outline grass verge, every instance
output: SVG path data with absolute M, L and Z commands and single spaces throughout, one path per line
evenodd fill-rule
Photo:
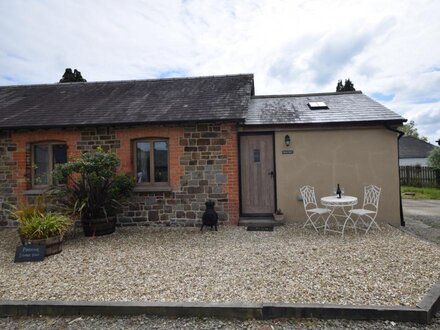
M 401 188 L 402 198 L 413 199 L 425 199 L 440 200 L 440 189 L 438 188 L 419 187 L 405 186 L 401 186 Z M 414 193 L 415 194 L 410 194 L 410 193 Z

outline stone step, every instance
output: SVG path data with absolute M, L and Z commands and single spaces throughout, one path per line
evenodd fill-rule
M 271 217 L 240 217 L 238 225 L 241 226 L 265 227 L 270 226 L 277 226 L 284 225 L 284 221 L 276 221 Z

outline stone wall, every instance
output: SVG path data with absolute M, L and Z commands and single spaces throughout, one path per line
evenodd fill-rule
M 12 140 L 10 131 L 0 130 L 0 226 L 10 226 L 15 225 L 15 221 L 12 220 L 9 213 L 12 205 L 16 205 L 17 199 L 14 193 L 17 183 L 15 175 L 17 163 L 13 158 L 13 152 L 16 151 L 16 144 Z
M 170 192 L 150 192 L 136 193 L 130 204 L 119 217 L 119 221 L 123 226 L 140 224 L 153 225 L 173 225 L 192 226 L 200 224 L 202 215 L 205 209 L 205 202 L 210 199 L 216 202 L 215 208 L 219 216 L 220 222 L 237 224 L 238 220 L 238 187 L 230 187 L 238 184 L 238 170 L 236 157 L 238 157 L 237 142 L 237 130 L 234 124 L 201 124 L 183 127 L 183 134 L 177 139 L 181 154 L 178 160 L 178 167 L 182 172 L 177 187 Z M 170 155 L 176 153 L 170 150 Z
M 116 138 L 115 129 L 114 127 L 93 127 L 89 128 L 84 128 L 80 130 L 80 139 L 77 143 L 77 147 L 79 151 L 84 152 L 89 152 L 94 150 L 99 147 L 106 151 L 114 151 L 120 147 L 120 141 Z

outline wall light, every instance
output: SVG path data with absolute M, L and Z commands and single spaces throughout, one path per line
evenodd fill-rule
M 291 142 L 291 140 L 289 135 L 286 135 L 285 138 L 285 143 L 286 147 L 289 147 Z

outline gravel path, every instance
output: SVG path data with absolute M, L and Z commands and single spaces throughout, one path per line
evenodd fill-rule
M 0 319 L 0 328 L 5 330 L 20 329 L 46 330 L 65 329 L 105 329 L 109 330 L 118 329 L 200 329 L 226 329 L 230 330 L 237 329 L 264 330 L 299 329 L 324 329 L 328 330 L 351 329 L 371 330 L 382 329 L 398 329 L 402 330 L 411 329 L 439 330 L 440 326 L 440 315 L 439 313 L 430 325 L 384 321 L 359 321 L 337 320 L 294 319 L 286 320 L 277 320 L 259 321 L 255 320 L 241 321 L 231 320 L 233 321 L 207 318 L 200 319 L 194 318 L 180 318 L 174 319 L 154 317 L 139 316 L 135 317 L 86 317 L 52 318 L 45 317 L 35 318 L 22 318 L 14 319 L 12 318 Z
M 218 232 L 199 232 L 197 228 L 119 228 L 115 234 L 97 238 L 86 238 L 79 234 L 66 241 L 63 252 L 38 263 L 13 263 L 15 247 L 19 242 L 15 230 L 0 230 L 0 299 L 28 300 L 153 301 L 253 302 L 329 303 L 344 304 L 399 305 L 414 306 L 434 283 L 440 279 L 440 247 L 420 240 L 388 226 L 382 231 L 360 236 L 348 235 L 344 241 L 337 235 L 319 235 L 310 230 L 304 230 L 294 226 L 277 227 L 274 232 L 247 232 L 243 227 L 227 226 L 220 228 Z

